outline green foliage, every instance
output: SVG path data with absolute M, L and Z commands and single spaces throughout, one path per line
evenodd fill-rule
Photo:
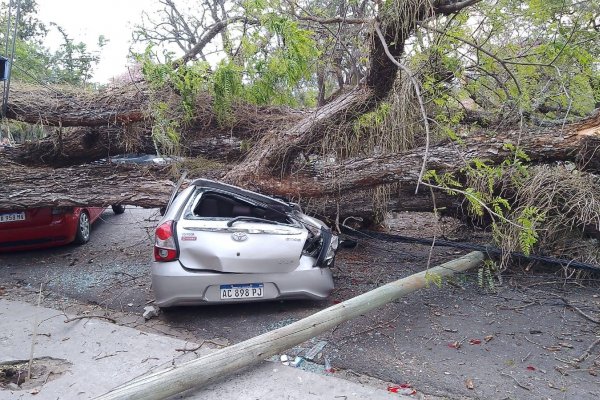
M 244 90 L 242 79 L 242 68 L 238 66 L 233 62 L 228 62 L 222 61 L 213 74 L 212 87 L 214 96 L 213 105 L 215 113 L 222 124 L 227 124 L 227 120 L 231 122 L 231 108 L 234 101 L 242 97 Z
M 538 224 L 544 221 L 546 217 L 545 212 L 533 206 L 531 206 L 523 209 L 517 218 L 517 222 L 520 226 L 519 240 L 519 244 L 522 252 L 526 255 L 530 254 L 535 244 L 538 242 L 539 236 L 536 228 Z
M 188 65 L 183 65 L 174 70 L 168 53 L 165 56 L 169 62 L 163 63 L 153 62 L 153 46 L 148 46 L 143 54 L 135 55 L 136 59 L 141 65 L 141 70 L 147 83 L 153 91 L 149 104 L 149 113 L 153 119 L 152 138 L 160 153 L 172 155 L 178 154 L 181 137 L 180 133 L 182 127 L 191 122 L 195 115 L 197 97 L 201 90 L 206 90 L 210 81 L 209 66 L 205 61 Z M 179 95 L 180 100 L 176 105 L 166 99 L 160 94 L 169 92 L 171 90 Z
M 49 73 L 48 80 L 52 83 L 64 83 L 74 85 L 84 85 L 90 81 L 92 77 L 93 68 L 100 60 L 100 51 L 108 41 L 102 36 L 100 36 L 97 43 L 98 51 L 89 51 L 88 46 L 82 42 L 76 42 L 70 38 L 64 29 L 53 23 L 51 23 L 61 34 L 63 41 L 57 51 L 50 56 Z
M 443 281 L 441 275 L 427 271 L 426 270 L 425 277 L 425 284 L 427 288 L 432 284 L 433 284 L 439 288 L 442 286 Z
M 510 177 L 513 186 L 519 188 L 529 175 L 529 171 L 525 163 L 529 158 L 522 150 L 511 144 L 505 144 L 505 150 L 511 150 L 512 155 L 496 166 L 491 165 L 482 160 L 477 158 L 470 160 L 469 165 L 461 170 L 467 181 L 466 187 L 462 184 L 451 174 L 438 175 L 436 171 L 431 170 L 424 174 L 423 180 L 442 188 L 451 195 L 463 195 L 468 204 L 468 211 L 473 215 L 480 218 L 488 215 L 492 221 L 492 230 L 496 243 L 502 243 L 506 238 L 506 232 L 510 231 L 507 227 L 517 227 L 519 250 L 528 256 L 539 240 L 538 229 L 546 217 L 545 211 L 533 206 L 525 207 L 514 212 L 510 200 L 497 193 L 499 189 L 505 184 L 505 180 Z M 487 273 L 484 268 L 480 273 L 480 281 L 486 278 Z
M 485 259 L 482 267 L 478 269 L 477 274 L 477 282 L 479 287 L 487 290 L 495 291 L 494 275 L 499 269 L 497 264 L 493 260 Z
M 245 85 L 244 98 L 253 103 L 263 105 L 269 104 L 292 105 L 297 105 L 293 92 L 303 80 L 309 79 L 312 71 L 313 60 L 320 54 L 316 51 L 311 31 L 300 28 L 297 23 L 285 17 L 275 14 L 268 14 L 263 17 L 262 22 L 265 29 L 264 35 L 275 37 L 269 41 L 276 46 L 267 53 L 262 49 L 246 47 L 245 77 L 249 82 Z
M 17 32 L 17 40 L 24 41 L 40 45 L 48 31 L 46 26 L 36 17 L 38 4 L 36 0 L 20 0 L 20 21 Z M 3 35 L 6 31 L 7 18 L 6 17 L 8 13 L 9 1 L 4 1 L 0 6 L 1 23 L 0 24 L 1 28 L 0 33 Z M 13 18 L 12 22 L 14 25 L 15 6 L 14 1 L 12 10 L 13 14 Z
M 58 31 L 62 40 L 58 50 L 50 52 L 43 44 L 50 29 L 37 19 L 37 2 L 33 0 L 21 0 L 21 16 L 17 31 L 13 66 L 11 70 L 12 78 L 18 81 L 33 83 L 40 83 L 67 84 L 79 86 L 87 86 L 91 80 L 93 69 L 100 59 L 100 52 L 107 41 L 101 36 L 96 44 L 95 49 L 91 50 L 87 44 L 73 40 L 63 28 L 51 22 L 50 26 Z M 8 20 L 8 5 L 4 2 L 0 8 L 0 36 L 2 44 L 12 40 L 12 31 L 8 39 L 6 35 Z M 15 22 L 15 8 L 13 4 L 11 22 L 11 32 Z
M 496 108 L 505 107 L 512 102 L 522 111 L 551 119 L 567 118 L 573 115 L 587 115 L 594 110 L 594 95 L 593 83 L 599 74 L 600 48 L 594 43 L 600 43 L 600 34 L 586 22 L 594 19 L 598 11 L 592 3 L 557 0 L 531 0 L 525 1 L 501 0 L 495 4 L 480 4 L 481 14 L 489 19 L 491 27 L 468 32 L 465 37 L 477 40 L 479 36 L 485 36 L 489 30 L 495 33 L 483 46 L 497 58 L 510 62 L 504 65 L 512 71 L 517 83 L 503 71 L 499 62 L 486 54 L 478 54 L 480 75 L 467 85 L 467 90 L 477 98 L 488 97 L 491 101 L 486 106 L 492 105 Z
M 160 153 L 163 154 L 174 155 L 179 153 L 179 148 L 181 136 L 180 133 L 180 122 L 171 114 L 171 105 L 165 102 L 159 101 L 152 101 L 150 108 L 150 115 L 153 119 L 152 132 L 152 138 Z
M 387 102 L 380 102 L 377 107 L 372 111 L 361 114 L 354 122 L 353 127 L 354 132 L 358 135 L 365 131 L 373 128 L 381 126 L 389 115 L 391 108 L 390 104 Z

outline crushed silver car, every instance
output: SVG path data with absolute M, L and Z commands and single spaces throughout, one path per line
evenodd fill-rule
M 255 301 L 279 299 L 322 299 L 328 297 L 334 286 L 330 268 L 333 264 L 338 245 L 338 237 L 322 222 L 303 213 L 298 205 L 214 181 L 202 179 L 195 181 L 173 199 L 155 232 L 154 260 L 152 264 L 152 282 L 156 304 L 163 308 L 172 306 Z

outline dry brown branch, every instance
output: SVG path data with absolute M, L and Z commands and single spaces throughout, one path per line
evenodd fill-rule
M 181 352 L 194 352 L 201 349 L 205 343 L 209 343 L 221 348 L 226 346 L 227 345 L 210 340 L 202 340 L 202 342 L 195 347 L 190 349 L 184 348 L 179 348 L 175 349 L 176 351 Z
M 576 362 L 579 363 L 585 360 L 591 353 L 594 348 L 599 344 L 600 344 L 600 338 L 597 338 L 595 341 L 590 344 L 582 354 L 582 355 L 575 359 Z
M 65 320 L 64 323 L 69 323 L 78 320 L 95 318 L 108 320 L 109 322 L 116 323 L 116 320 L 110 317 L 101 315 L 88 315 L 84 316 L 79 316 L 70 318 Z
M 600 324 L 600 320 L 597 319 L 592 317 L 581 310 L 581 309 L 574 305 L 565 298 L 560 296 L 560 300 L 564 302 L 566 306 L 572 309 L 582 316 L 586 319 L 596 324 Z
M 514 380 L 514 381 L 517 385 L 523 389 L 527 390 L 528 392 L 530 389 L 530 388 L 521 383 L 513 376 L 504 372 L 501 372 L 502 377 L 503 376 L 506 376 Z

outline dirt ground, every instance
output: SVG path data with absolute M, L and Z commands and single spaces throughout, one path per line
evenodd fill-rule
M 597 276 L 576 281 L 563 279 L 561 273 L 532 271 L 504 273 L 501 281 L 495 279 L 494 288 L 478 286 L 477 271 L 466 273 L 438 287 L 434 285 L 360 317 L 287 352 L 288 356 L 302 355 L 319 340 L 328 342 L 315 364 L 305 363 L 304 368 L 320 371 L 326 359 L 340 375 L 376 385 L 409 385 L 416 390 L 415 398 L 430 395 L 454 399 L 473 398 L 498 399 L 597 399 L 600 392 L 600 301 Z M 149 271 L 151 242 L 149 236 L 157 216 L 154 210 L 130 209 L 119 217 L 107 211 L 93 229 L 91 242 L 82 247 L 68 246 L 56 249 L 0 255 L 0 296 L 34 302 L 42 282 L 45 306 L 58 308 L 70 313 L 106 313 L 125 325 L 193 341 L 210 340 L 209 346 L 217 347 L 238 342 L 305 317 L 319 310 L 425 268 L 430 254 L 430 246 L 411 244 L 391 244 L 362 237 L 356 249 L 340 251 L 334 271 L 336 290 L 328 301 L 297 301 L 177 308 L 146 322 L 140 317 L 144 306 L 152 301 Z M 429 237 L 433 234 L 465 238 L 464 231 L 453 221 L 438 222 L 427 214 L 400 214 L 387 224 L 390 230 L 408 236 Z M 432 266 L 465 254 L 452 248 L 435 247 L 431 253 Z M 469 233 L 469 240 L 481 240 L 484 235 Z

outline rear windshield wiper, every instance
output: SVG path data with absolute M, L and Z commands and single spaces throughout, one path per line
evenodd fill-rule
M 287 225 L 276 221 L 255 217 L 245 216 L 239 216 L 234 218 L 227 222 L 227 226 L 230 227 L 235 223 L 239 221 L 247 221 L 265 223 L 279 225 Z

